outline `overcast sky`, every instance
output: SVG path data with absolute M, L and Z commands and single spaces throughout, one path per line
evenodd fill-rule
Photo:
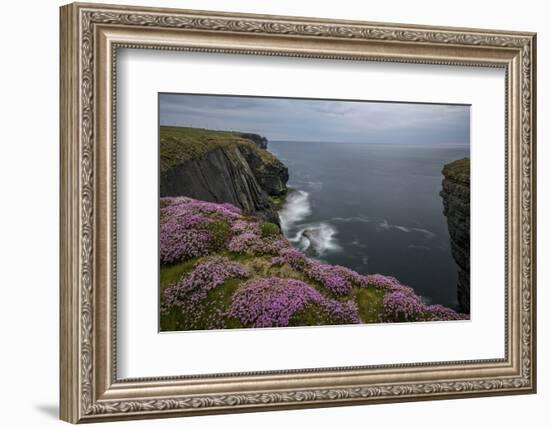
M 453 105 L 342 101 L 226 96 L 162 94 L 159 97 L 160 124 L 165 125 L 184 126 L 258 133 L 271 140 L 411 144 L 439 144 L 460 145 L 469 144 L 470 124 L 470 107 Z

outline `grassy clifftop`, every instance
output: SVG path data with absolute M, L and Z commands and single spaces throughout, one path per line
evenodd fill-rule
M 462 183 L 469 184 L 470 180 L 470 158 L 466 158 L 460 159 L 449 163 L 445 165 L 442 172 L 444 176 L 448 178 Z
M 161 173 L 167 170 L 171 167 L 186 161 L 204 158 L 208 153 L 215 149 L 220 148 L 241 147 L 243 150 L 255 152 L 266 164 L 274 163 L 278 161 L 271 153 L 258 147 L 251 139 L 247 138 L 245 133 L 229 131 L 219 131 L 207 129 L 184 127 L 160 126 L 160 163 Z
M 286 183 L 289 177 L 288 168 L 266 149 L 268 139 L 256 134 L 194 128 L 161 126 L 160 131 L 160 194 L 164 197 L 173 197 L 184 196 L 217 203 L 230 203 L 238 207 L 248 214 L 256 215 L 272 222 L 279 223 L 275 205 L 269 198 L 283 195 L 287 191 Z

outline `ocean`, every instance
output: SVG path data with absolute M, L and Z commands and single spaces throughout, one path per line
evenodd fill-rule
M 457 267 L 451 255 L 449 237 L 440 194 L 442 178 L 441 171 L 445 163 L 469 156 L 469 146 L 420 146 L 379 144 L 270 141 L 267 148 L 288 167 L 290 177 L 288 185 L 292 189 L 284 206 L 279 213 L 283 232 L 297 248 L 327 263 L 345 266 L 363 274 L 380 274 L 393 276 L 403 283 L 411 287 L 428 302 L 457 309 Z

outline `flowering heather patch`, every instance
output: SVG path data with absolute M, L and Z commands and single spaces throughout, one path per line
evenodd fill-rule
M 384 296 L 383 305 L 383 312 L 380 316 L 381 321 L 390 322 L 431 321 L 464 320 L 469 319 L 468 315 L 458 313 L 451 309 L 440 305 L 425 305 L 418 296 L 411 292 L 398 290 L 398 291 L 389 292 Z
M 322 311 L 329 317 L 331 323 L 338 324 L 357 324 L 362 322 L 359 316 L 357 304 L 353 301 L 341 302 L 325 298 L 321 306 Z
M 402 284 L 394 277 L 390 276 L 386 276 L 378 274 L 373 274 L 371 275 L 363 276 L 365 280 L 362 286 L 367 286 L 371 285 L 379 289 L 387 290 L 392 292 L 397 291 L 415 296 L 414 290 L 412 288 Z
M 311 286 L 299 280 L 276 278 L 267 278 L 253 279 L 242 284 L 233 296 L 232 303 L 227 313 L 228 316 L 237 318 L 242 325 L 249 327 L 267 327 L 288 326 L 293 315 L 304 308 L 309 304 L 320 306 L 329 319 L 329 323 L 358 323 L 359 319 L 356 305 L 329 300 L 321 295 L 318 291 Z
M 336 265 L 324 264 L 315 260 L 308 260 L 305 272 L 308 277 L 321 283 L 328 289 L 337 295 L 347 295 L 351 290 L 353 284 L 362 285 L 365 281 L 364 276 L 363 276 L 348 268 Z
M 168 264 L 187 259 L 206 255 L 210 252 L 213 235 L 210 229 L 209 225 L 219 220 L 232 221 L 240 216 L 240 210 L 229 204 L 221 204 L 199 201 L 185 197 L 176 198 L 162 198 L 160 205 L 160 257 L 161 263 Z
M 190 299 L 199 300 L 203 297 L 212 289 L 221 284 L 227 279 L 233 277 L 247 277 L 248 274 L 246 270 L 240 263 L 231 261 L 227 258 L 219 256 L 214 256 L 199 263 L 194 270 L 185 276 L 176 284 L 166 289 L 164 296 L 166 305 L 179 305 L 186 304 Z
M 418 296 L 400 291 L 395 291 L 393 292 L 389 292 L 384 296 L 383 303 L 383 312 L 380 320 L 392 322 L 403 322 L 419 320 L 426 307 L 422 302 Z
M 208 202 L 191 199 L 189 199 L 193 201 L 193 205 L 194 210 L 200 213 L 208 215 L 215 214 L 224 219 L 228 221 L 234 220 L 240 216 L 241 210 L 233 205 L 228 203 L 218 203 Z
M 458 320 L 465 320 L 469 319 L 469 315 L 455 312 L 455 311 L 449 308 L 437 304 L 426 307 L 425 313 L 429 321 L 430 320 L 435 321 Z
M 306 263 L 306 258 L 304 254 L 298 250 L 292 247 L 288 247 L 280 250 L 277 257 L 273 257 L 271 261 L 272 265 L 283 266 L 281 265 L 287 264 L 296 269 L 301 270 L 305 267 Z
M 308 266 L 306 273 L 308 277 L 321 283 L 329 290 L 338 295 L 345 295 L 349 293 L 352 287 L 352 283 L 340 268 L 341 267 L 322 263 L 317 261 L 311 261 Z
M 231 230 L 232 234 L 236 236 L 245 233 L 250 233 L 255 235 L 259 235 L 259 226 L 257 222 L 253 221 L 247 221 L 239 219 L 234 221 L 231 226 Z
M 200 256 L 208 254 L 210 235 L 207 230 L 190 230 L 171 224 L 161 224 L 160 231 L 160 255 L 161 263 L 167 264 L 186 259 Z
M 383 301 L 383 311 L 380 315 L 380 321 L 387 322 L 430 321 L 457 320 L 464 320 L 469 318 L 469 315 L 460 314 L 449 308 L 438 305 L 429 305 L 425 304 L 412 288 L 402 284 L 394 277 L 376 274 L 366 276 L 366 286 L 372 286 L 386 291 Z
M 240 263 L 231 261 L 225 257 L 217 256 L 206 259 L 198 264 L 193 271 L 186 275 L 177 283 L 167 288 L 164 293 L 163 311 L 166 313 L 175 306 L 185 312 L 185 316 L 190 326 L 197 325 L 206 322 L 211 325 L 219 324 L 222 314 L 216 311 L 212 314 L 213 318 L 207 319 L 203 319 L 208 307 L 206 300 L 209 292 L 226 281 L 231 278 L 244 278 L 248 276 L 248 272 Z
M 260 255 L 265 254 L 270 254 L 274 255 L 284 248 L 289 248 L 290 244 L 286 239 L 281 236 L 274 236 L 262 237 L 258 225 L 250 222 L 249 225 L 245 226 L 241 224 L 235 224 L 232 228 L 233 237 L 230 240 L 227 247 L 231 252 L 244 253 L 252 255 L 256 254 Z
M 264 248 L 265 254 L 275 255 L 279 254 L 281 250 L 292 247 L 288 240 L 285 237 L 281 236 L 279 238 L 267 240 L 266 244 Z
M 224 219 L 229 221 L 234 220 L 240 217 L 241 210 L 233 205 L 228 203 L 218 203 L 202 201 L 186 197 L 165 197 L 161 199 L 161 216 L 163 210 L 169 216 L 181 214 L 183 212 L 190 210 L 194 213 L 205 215 L 210 215 L 215 214 Z
M 230 251 L 235 252 L 252 254 L 260 249 L 263 245 L 261 238 L 257 235 L 251 232 L 245 232 L 232 237 L 227 246 Z

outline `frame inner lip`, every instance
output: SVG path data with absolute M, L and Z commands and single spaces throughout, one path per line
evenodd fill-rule
M 404 363 L 396 364 L 363 365 L 341 366 L 318 368 L 306 368 L 260 371 L 249 371 L 239 372 L 203 374 L 121 378 L 117 378 L 117 346 L 116 267 L 113 271 L 113 309 L 111 314 L 113 319 L 112 336 L 112 359 L 113 371 L 111 380 L 113 384 L 144 383 L 149 383 L 153 381 L 175 381 L 184 383 L 189 381 L 215 379 L 255 377 L 263 377 L 277 375 L 288 376 L 306 374 L 335 374 L 341 376 L 354 371 L 371 371 L 377 369 L 396 369 L 450 367 L 462 367 L 467 369 L 476 365 L 505 365 L 510 362 L 508 350 L 508 316 L 505 315 L 505 328 L 504 357 L 483 359 L 467 360 Z M 283 52 L 280 56 L 374 62 L 390 62 L 414 64 L 449 65 L 472 67 L 502 68 L 506 69 L 505 80 L 509 79 L 509 70 L 505 63 L 481 62 L 476 63 L 455 61 L 451 63 L 432 60 L 408 58 L 404 60 L 395 61 L 386 58 L 350 57 L 343 58 L 337 55 L 326 54 L 321 55 L 302 52 L 298 54 Z M 112 50 L 112 57 L 111 76 L 113 82 L 117 81 L 117 53 L 119 48 L 158 50 L 165 50 L 165 45 L 129 43 L 113 39 L 110 43 Z M 241 50 L 212 47 L 208 48 L 170 45 L 169 50 L 179 51 L 234 54 L 243 54 Z M 116 115 L 112 121 L 112 151 L 116 154 Z M 113 242 L 116 242 L 116 196 L 113 201 Z M 116 111 L 117 94 L 116 89 L 116 83 L 112 84 L 112 111 Z M 252 55 L 269 55 L 269 51 L 251 49 L 243 52 Z M 508 302 L 507 286 L 508 278 L 505 274 L 505 306 Z M 112 192 L 116 195 L 116 179 L 113 179 Z M 116 170 L 116 156 L 113 156 L 112 170 Z M 508 263 L 508 251 L 506 246 L 505 271 Z M 506 216 L 508 211 L 508 199 L 506 190 Z M 508 94 L 508 85 L 505 89 L 506 97 Z M 508 117 L 506 117 L 505 128 L 508 124 Z M 509 154 L 505 149 L 505 158 Z M 112 253 L 116 254 L 116 246 Z M 505 246 L 509 244 L 506 240 Z M 112 263 L 116 266 L 116 261 Z

